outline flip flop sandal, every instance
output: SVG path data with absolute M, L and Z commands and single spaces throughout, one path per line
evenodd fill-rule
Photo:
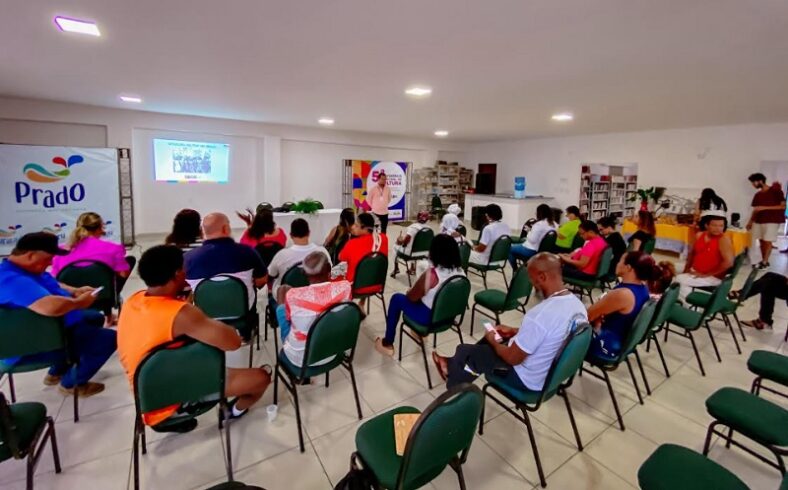
M 432 355 L 432 359 L 441 378 L 444 382 L 447 381 L 448 375 L 448 373 L 444 372 L 441 366 L 441 364 L 439 360 L 439 355 L 435 352 L 433 350 Z

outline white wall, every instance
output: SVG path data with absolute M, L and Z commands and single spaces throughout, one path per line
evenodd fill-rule
M 788 123 L 779 123 L 697 128 L 513 141 L 506 141 L 475 144 L 469 149 L 467 163 L 498 162 L 497 190 L 501 193 L 513 188 L 513 177 L 523 175 L 527 177 L 527 193 L 555 197 L 561 206 L 577 203 L 579 192 L 580 165 L 584 163 L 602 163 L 619 164 L 633 162 L 639 163 L 639 185 L 690 188 L 712 187 L 726 200 L 732 212 L 741 212 L 746 219 L 753 190 L 747 179 L 748 175 L 759 170 L 763 160 L 788 160 Z
M 323 200 L 327 206 L 338 206 L 341 201 L 341 162 L 345 159 L 383 159 L 413 161 L 418 166 L 434 164 L 440 151 L 461 152 L 468 146 L 443 140 L 410 138 L 371 133 L 288 126 L 224 119 L 172 115 L 39 100 L 0 97 L 0 142 L 4 143 L 131 148 L 135 205 L 135 233 L 159 233 L 167 230 L 175 213 L 183 207 L 192 207 L 203 213 L 218 210 L 228 212 L 265 201 L 274 203 L 311 196 Z M 151 142 L 152 137 L 173 137 L 181 139 L 228 141 L 234 148 L 230 183 L 223 186 L 212 184 L 168 184 L 155 182 L 152 177 Z M 242 226 L 241 222 L 231 215 L 235 226 Z

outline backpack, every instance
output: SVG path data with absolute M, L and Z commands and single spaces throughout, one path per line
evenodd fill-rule
M 355 467 L 355 465 L 351 465 L 350 471 L 340 480 L 334 488 L 334 490 L 370 490 L 375 488 L 374 478 L 368 470 Z

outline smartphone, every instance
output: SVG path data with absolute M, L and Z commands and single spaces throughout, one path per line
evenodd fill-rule
M 495 333 L 495 340 L 500 343 L 503 339 L 501 336 L 494 327 L 492 323 L 488 322 L 483 323 L 484 327 L 487 331 L 491 331 Z
M 99 287 L 92 291 L 90 294 L 95 297 L 96 296 L 104 289 L 104 286 L 99 286 Z

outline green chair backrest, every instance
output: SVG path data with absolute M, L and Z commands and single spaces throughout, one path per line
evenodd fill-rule
M 640 344 L 651 324 L 656 311 L 657 302 L 650 298 L 642 307 L 635 319 L 622 344 L 621 355 L 620 359 L 622 360 L 629 354 L 636 349 L 637 345 Z
M 598 267 L 596 275 L 597 280 L 602 280 L 608 275 L 613 258 L 613 252 L 612 248 L 608 246 L 603 250 Z
M 267 241 L 257 244 L 255 247 L 256 252 L 257 252 L 264 264 L 268 267 L 272 261 L 275 255 L 284 248 L 280 243 L 272 241 Z
M 431 324 L 434 326 L 440 326 L 452 324 L 458 325 L 461 323 L 465 313 L 471 289 L 471 284 L 467 277 L 460 275 L 456 275 L 449 278 L 441 285 L 436 293 L 432 309 Z M 459 321 L 455 321 L 459 315 Z
M 554 252 L 556 247 L 557 233 L 554 231 L 550 231 L 543 237 L 539 245 L 538 252 Z
M 456 231 L 461 235 L 464 237 L 467 236 L 467 229 L 464 225 L 460 224 L 457 228 Z
M 267 209 L 268 210 L 272 210 L 274 206 L 270 203 L 266 202 L 262 202 L 257 205 L 256 209 L 256 213 L 258 214 Z
M 225 378 L 225 353 L 212 346 L 182 338 L 158 347 L 149 353 L 138 366 L 134 376 L 134 385 L 135 403 L 139 412 L 144 413 L 181 403 L 214 400 L 218 400 L 224 396 Z M 140 329 L 146 325 L 139 325 Z
M 642 245 L 642 251 L 645 253 L 650 255 L 653 254 L 656 244 L 656 239 L 657 238 L 653 237 L 649 239 Z
M 387 276 L 388 258 L 380 252 L 375 252 L 367 255 L 361 259 L 357 266 L 354 278 L 352 290 L 357 291 L 361 289 L 376 286 L 380 286 L 380 292 L 384 291 Z
M 430 227 L 425 227 L 418 231 L 413 239 L 413 242 L 410 253 L 411 256 L 419 254 L 420 255 L 424 255 L 428 253 L 434 236 L 434 232 Z
M 26 308 L 14 308 L 0 307 L 0 359 L 16 357 L 64 349 L 66 345 L 65 329 L 61 317 L 49 317 L 40 315 Z
M 731 276 L 735 278 L 747 257 L 747 249 L 734 258 L 734 262 L 732 267 L 729 273 Z
M 571 250 L 575 250 L 582 247 L 584 245 L 585 241 L 580 235 L 578 232 L 574 237 L 571 246 Z
M 459 244 L 460 257 L 461 261 L 461 268 L 465 271 L 467 271 L 469 265 L 469 261 L 472 249 L 470 244 L 466 241 Z
M 548 400 L 577 373 L 582 366 L 584 360 L 592 338 L 592 327 L 587 322 L 577 323 L 577 320 L 572 320 L 568 335 L 554 357 L 545 380 L 539 404 Z
M 663 325 L 667 319 L 673 307 L 676 303 L 678 299 L 680 291 L 680 285 L 677 283 L 672 283 L 662 295 L 657 305 L 656 311 L 652 319 L 650 328 L 646 331 L 655 331 Z M 641 341 L 646 340 L 646 335 Z
M 745 298 L 747 298 L 757 277 L 758 273 L 758 269 L 752 269 L 739 292 L 736 304 L 741 305 Z
M 490 264 L 503 261 L 505 263 L 508 259 L 512 243 L 511 237 L 507 235 L 502 235 L 493 243 L 488 262 Z
M 19 447 L 20 441 L 15 426 L 13 416 L 11 412 L 7 401 L 4 394 L 0 391 L 0 462 L 11 458 L 20 459 L 23 457 L 23 448 Z
M 95 303 L 102 307 L 114 307 L 117 303 L 116 272 L 104 263 L 92 260 L 81 260 L 72 263 L 63 268 L 58 274 L 57 280 L 62 283 L 74 287 L 90 286 L 95 288 L 104 287 L 99 293 Z
M 530 297 L 533 287 L 527 272 L 526 266 L 520 266 L 515 272 L 510 282 L 505 301 L 505 305 L 509 305 L 513 303 L 522 304 Z
M 431 200 L 431 205 L 433 209 L 433 210 L 438 209 L 443 209 L 442 202 L 439 196 L 434 194 Z
M 326 371 L 339 364 L 344 358 L 344 353 L 349 350 L 351 359 L 357 342 L 361 321 L 361 311 L 357 304 L 350 302 L 343 302 L 333 305 L 324 311 L 317 317 L 309 328 L 302 366 L 302 378 L 308 367 L 333 356 L 333 360 L 325 365 Z
M 309 285 L 309 281 L 301 263 L 299 263 L 290 267 L 284 274 L 281 281 L 281 285 L 287 285 L 296 288 L 301 287 L 305 287 Z
M 725 308 L 727 297 L 732 287 L 733 277 L 730 275 L 723 279 L 720 285 L 716 287 L 712 294 L 708 304 L 704 310 L 702 315 L 700 324 L 702 324 L 706 321 L 710 320 L 713 316 L 720 312 Z
M 473 440 L 484 400 L 481 390 L 473 384 L 461 384 L 443 393 L 426 408 L 414 425 L 408 437 L 403 455 L 396 486 L 397 489 L 414 489 L 424 485 L 440 474 L 453 459 L 465 454 L 470 447 Z
M 244 317 L 249 311 L 247 288 L 241 280 L 233 276 L 221 274 L 203 280 L 199 283 L 194 291 L 194 304 L 198 307 L 208 316 L 217 320 L 236 320 Z

